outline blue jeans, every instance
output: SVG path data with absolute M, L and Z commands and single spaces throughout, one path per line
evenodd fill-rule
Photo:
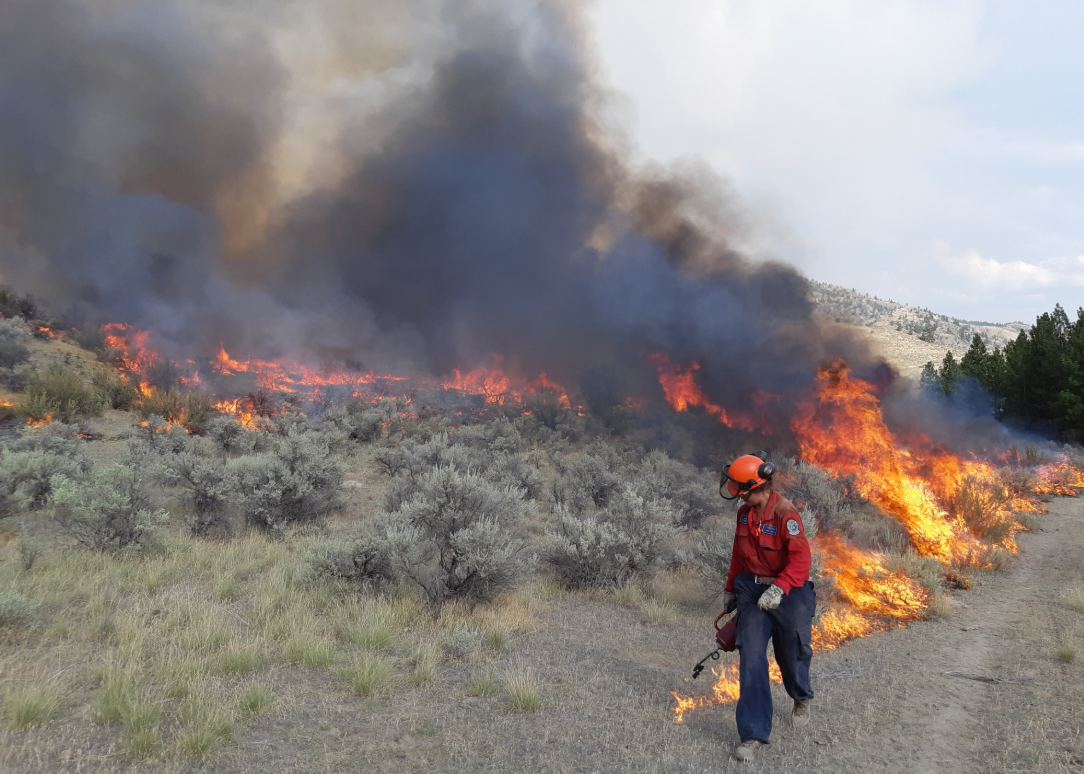
M 808 674 L 813 651 L 810 645 L 812 622 L 817 598 L 811 581 L 786 593 L 776 610 L 763 611 L 757 605 L 760 596 L 770 586 L 756 583 L 749 573 L 743 572 L 735 580 L 734 586 L 738 604 L 738 628 L 737 645 L 739 649 L 740 695 L 736 710 L 736 722 L 741 741 L 756 739 L 767 744 L 772 726 L 773 708 L 768 670 L 767 647 L 770 638 L 786 692 L 794 700 L 808 700 L 814 696 Z

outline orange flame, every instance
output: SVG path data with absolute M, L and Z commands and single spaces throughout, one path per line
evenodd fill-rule
M 716 417 L 719 422 L 729 427 L 751 432 L 759 429 L 751 418 L 730 414 L 723 408 L 711 402 L 696 382 L 696 373 L 702 368 L 698 362 L 693 361 L 686 367 L 671 361 L 665 353 L 654 353 L 648 357 L 654 365 L 667 402 L 675 411 L 683 412 L 697 406 L 706 413 Z M 773 397 L 769 393 L 760 392 L 754 397 L 761 406 Z
M 978 542 L 965 531 L 962 524 L 951 518 L 937 503 L 926 481 L 906 471 L 912 463 L 908 454 L 898 449 L 895 437 L 884 424 L 880 405 L 870 384 L 851 377 L 845 364 L 840 361 L 818 371 L 818 395 L 800 408 L 791 425 L 806 460 L 838 476 L 854 476 L 855 486 L 861 495 L 900 520 L 920 553 L 946 562 L 973 560 Z M 945 455 L 947 462 L 957 469 L 956 460 Z

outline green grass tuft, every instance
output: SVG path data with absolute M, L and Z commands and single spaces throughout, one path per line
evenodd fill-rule
M 182 725 L 173 740 L 181 753 L 196 758 L 201 758 L 221 747 L 232 736 L 234 729 L 234 719 L 232 713 L 223 708 L 212 705 L 209 701 L 189 698 L 181 709 Z
M 623 583 L 614 588 L 613 595 L 616 602 L 621 605 L 629 607 L 637 605 L 643 600 L 643 593 L 639 586 L 632 583 Z
M 395 676 L 395 671 L 391 663 L 386 659 L 378 657 L 366 657 L 359 663 L 342 669 L 339 673 L 356 693 L 367 695 L 377 693 L 389 685 Z
M 148 756 L 157 751 L 161 745 L 161 738 L 158 727 L 159 707 L 157 703 L 146 701 L 137 701 L 129 704 L 123 715 L 122 720 L 126 733 L 123 743 L 126 750 L 138 756 Z
M 520 711 L 535 711 L 541 708 L 542 704 L 539 682 L 535 675 L 528 670 L 523 669 L 508 673 L 505 677 L 504 684 L 506 693 L 513 709 Z
M 135 686 L 135 682 L 131 675 L 121 669 L 114 667 L 107 670 L 102 677 L 102 683 L 100 693 L 91 706 L 97 722 L 109 724 L 120 722 L 131 709 Z
M 286 658 L 290 663 L 303 666 L 327 666 L 333 663 L 336 655 L 334 649 L 326 642 L 316 641 L 304 636 L 295 636 L 288 641 L 285 651 Z
M 43 725 L 49 720 L 56 710 L 56 698 L 48 693 L 31 689 L 22 689 L 9 694 L 4 701 L 11 726 L 14 730 Z
M 1055 652 L 1058 660 L 1064 663 L 1069 663 L 1075 660 L 1077 653 L 1077 648 L 1075 644 L 1067 641 L 1065 641 L 1058 644 Z
M 263 660 L 259 653 L 244 648 L 231 642 L 231 645 L 219 655 L 219 668 L 223 674 L 244 674 L 258 671 L 262 665 Z
M 492 675 L 486 674 L 474 675 L 467 683 L 466 688 L 467 695 L 477 697 L 490 697 L 496 695 L 501 687 L 498 682 Z
M 273 702 L 273 695 L 269 687 L 259 684 L 251 684 L 244 687 L 238 697 L 238 706 L 241 711 L 250 715 L 257 715 L 264 711 Z
M 1065 605 L 1071 609 L 1078 612 L 1084 613 L 1084 590 L 1077 589 L 1073 589 L 1066 592 L 1063 598 Z
M 435 675 L 437 663 L 439 659 L 439 653 L 436 648 L 431 645 L 419 645 L 413 651 L 411 660 L 414 667 L 409 679 L 417 686 L 431 681 Z
M 659 625 L 669 623 L 675 620 L 677 616 L 677 612 L 674 606 L 667 602 L 660 602 L 657 600 L 650 600 L 642 609 L 642 617 L 644 622 L 653 625 Z

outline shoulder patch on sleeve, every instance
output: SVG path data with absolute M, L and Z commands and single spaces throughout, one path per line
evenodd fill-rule
M 799 534 L 801 530 L 799 523 L 795 519 L 791 519 L 787 521 L 786 526 L 787 530 L 790 535 L 795 536 Z
M 744 514 L 739 517 L 739 519 L 740 523 L 745 524 L 749 523 L 748 522 L 748 514 Z

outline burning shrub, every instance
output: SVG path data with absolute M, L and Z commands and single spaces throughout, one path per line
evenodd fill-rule
M 617 491 L 606 509 L 593 516 L 579 517 L 563 511 L 560 525 L 556 531 L 547 532 L 542 557 L 554 569 L 561 583 L 572 588 L 621 584 L 632 579 L 652 576 L 670 552 L 673 540 L 680 530 L 673 526 L 675 512 L 664 503 L 645 500 L 627 486 Z
M 128 440 L 128 449 L 130 458 L 139 459 L 151 456 L 164 456 L 178 454 L 186 450 L 190 436 L 182 426 L 169 422 L 162 416 L 152 415 L 138 425 Z
M 88 417 L 100 415 L 102 401 L 96 392 L 76 372 L 61 365 L 53 365 L 43 372 L 36 373 L 28 379 L 23 399 L 17 406 L 17 412 L 24 418 L 34 422 L 47 422 L 55 420 L 68 422 Z
M 266 451 L 269 446 L 271 435 L 263 429 L 249 429 L 232 417 L 228 416 L 214 416 L 204 424 L 203 431 L 206 437 L 210 438 L 225 452 L 231 454 L 242 454 Z
M 1030 494 L 1038 479 L 1037 475 L 1032 469 L 1025 467 L 1004 466 L 997 471 L 999 481 L 1006 487 L 1016 494 L 1022 496 L 1026 496 Z
M 153 416 L 158 416 L 168 421 L 182 426 L 188 430 L 197 433 L 202 432 L 204 422 L 217 413 L 210 396 L 200 392 L 184 392 L 154 390 L 140 399 L 138 407 L 141 418 L 147 420 Z
M 551 491 L 556 505 L 566 508 L 574 514 L 582 514 L 592 506 L 599 508 L 604 507 L 621 485 L 621 479 L 610 469 L 610 460 L 605 460 L 594 454 L 587 453 L 554 462 L 559 474 L 552 485 Z
M 229 524 L 225 512 L 237 484 L 222 461 L 209 453 L 193 440 L 185 451 L 167 458 L 164 466 L 166 479 L 184 490 L 186 503 L 190 512 L 188 526 L 193 535 L 203 537 L 216 535 L 225 537 L 229 532 Z
M 386 515 L 380 525 L 378 543 L 386 551 L 395 573 L 419 586 L 434 606 L 450 598 L 461 598 L 473 604 L 491 601 L 500 592 L 513 586 L 524 567 L 519 557 L 519 544 L 509 533 L 526 511 L 520 492 L 496 486 L 478 475 L 459 472 L 449 467 L 439 467 L 421 476 L 414 492 L 397 510 Z
M 167 393 L 175 389 L 181 384 L 182 372 L 174 362 L 166 358 L 155 357 L 147 365 L 144 377 L 147 385 L 154 390 Z
M 314 520 L 341 506 L 340 500 L 344 469 L 344 462 L 333 454 L 324 433 L 290 434 L 275 441 L 270 452 L 244 456 L 230 460 L 227 464 L 230 474 L 237 482 L 238 492 L 236 499 L 242 513 L 248 522 L 268 532 L 281 533 L 289 524 Z
M 646 455 L 632 475 L 632 484 L 638 494 L 648 500 L 662 500 L 667 502 L 676 514 L 676 526 L 697 528 L 706 517 L 718 511 L 717 499 L 714 493 L 715 485 L 695 467 L 672 459 L 663 451 L 653 451 Z
M 113 409 L 126 410 L 139 398 L 139 392 L 133 385 L 118 374 L 114 369 L 107 367 L 98 367 L 91 375 L 91 384 L 105 403 Z
M 99 353 L 103 353 L 105 346 L 105 337 L 98 325 L 84 325 L 72 334 L 72 340 L 80 347 L 86 350 Z
M 951 513 L 962 520 L 970 532 L 995 544 L 999 543 L 1011 535 L 1013 522 L 1010 504 L 1012 494 L 1008 489 L 992 481 L 982 480 L 969 476 L 959 483 L 956 490 L 946 503 Z
M 542 387 L 528 395 L 524 403 L 525 409 L 541 424 L 551 430 L 556 431 L 560 420 L 567 411 L 563 404 L 564 395 L 560 390 L 549 387 Z
M 56 475 L 52 481 L 53 490 L 48 499 L 51 514 L 60 531 L 85 547 L 101 551 L 126 549 L 132 547 L 145 547 L 151 542 L 159 525 L 169 518 L 164 510 L 152 510 L 147 475 L 137 468 L 114 464 L 97 471 L 86 481 L 74 480 L 64 475 Z
M 32 339 L 31 329 L 22 318 L 11 318 L 9 319 L 0 319 L 0 369 L 13 369 L 20 364 L 29 361 L 30 355 L 27 345 Z

